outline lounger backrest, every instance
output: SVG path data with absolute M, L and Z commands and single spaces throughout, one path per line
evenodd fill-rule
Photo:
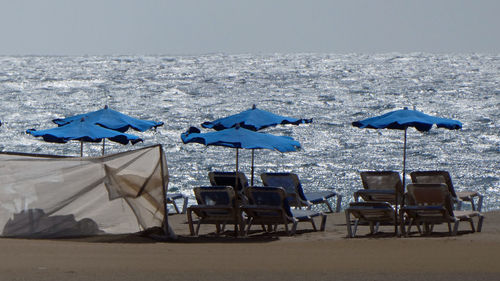
M 284 189 L 280 187 L 273 187 L 267 186 L 265 187 L 249 187 L 246 193 L 249 200 L 250 204 L 260 206 L 267 206 L 280 207 L 288 216 L 292 216 L 291 212 L 290 207 L 286 198 L 286 193 Z M 259 215 L 274 215 L 272 212 L 266 211 Z
M 218 206 L 234 206 L 235 200 L 235 193 L 233 188 L 229 186 L 202 186 L 194 188 L 195 197 L 199 205 Z
M 426 184 L 409 184 L 407 187 L 409 196 L 415 205 L 422 206 L 440 206 L 445 207 L 451 217 L 453 214 L 451 195 L 446 184 L 438 183 L 428 183 Z
M 304 201 L 308 201 L 305 196 L 299 179 L 297 174 L 291 173 L 262 173 L 261 178 L 264 186 L 276 186 L 281 187 L 285 190 L 287 194 L 294 194 Z
M 361 178 L 364 189 L 373 190 L 390 190 L 398 192 L 399 200 L 402 200 L 403 196 L 403 187 L 401 179 L 399 173 L 394 171 L 365 171 L 360 173 Z M 378 195 L 372 195 L 371 201 L 375 201 L 388 202 L 395 205 L 395 196 L 388 194 L 376 194 Z
M 238 172 L 238 181 L 236 181 L 235 174 L 235 172 L 225 172 L 216 171 L 212 172 L 209 172 L 208 177 L 209 175 L 210 184 L 214 186 L 232 186 L 236 191 L 241 192 L 247 187 L 248 187 L 248 180 L 244 173 L 242 172 Z M 236 182 L 238 182 L 238 184 L 236 187 Z
M 447 185 L 449 191 L 454 198 L 458 197 L 457 196 L 455 192 L 449 172 L 445 171 L 415 171 L 410 173 L 410 177 L 411 177 L 413 183 L 442 183 Z

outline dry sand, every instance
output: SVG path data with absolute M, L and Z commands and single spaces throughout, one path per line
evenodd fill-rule
M 300 223 L 297 236 L 289 237 L 282 232 L 275 234 L 254 234 L 247 238 L 235 238 L 229 235 L 213 236 L 214 227 L 207 225 L 201 226 L 200 237 L 189 237 L 185 215 L 170 215 L 169 220 L 179 238 L 177 242 L 161 242 L 136 235 L 124 235 L 58 240 L 0 239 L 0 280 L 196 280 L 472 280 L 500 280 L 500 211 L 486 212 L 482 233 L 470 233 L 468 224 L 461 224 L 459 235 L 452 237 L 447 236 L 445 226 L 437 229 L 440 233 L 427 237 L 417 235 L 407 238 L 395 238 L 391 234 L 392 227 L 381 228 L 382 233 L 374 236 L 366 236 L 368 227 L 359 227 L 360 238 L 346 239 L 345 217 L 343 213 L 328 215 L 326 232 L 312 232 L 308 223 Z

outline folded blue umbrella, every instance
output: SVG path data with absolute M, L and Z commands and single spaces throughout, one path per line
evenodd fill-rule
M 217 130 L 222 130 L 234 127 L 238 125 L 249 130 L 257 131 L 268 127 L 275 126 L 281 124 L 292 124 L 297 125 L 307 123 L 311 123 L 313 119 L 300 119 L 282 116 L 263 110 L 257 108 L 254 104 L 252 108 L 237 114 L 233 115 L 210 122 L 204 122 L 201 127 L 207 128 L 211 128 Z
M 85 113 L 62 119 L 54 119 L 53 122 L 60 126 L 66 125 L 76 120 L 81 120 L 83 117 L 87 121 L 91 123 L 97 124 L 103 127 L 121 132 L 124 132 L 131 128 L 137 131 L 141 131 L 142 132 L 152 128 L 155 128 L 163 125 L 163 122 L 159 122 L 147 120 L 143 120 L 132 117 L 111 109 L 106 105 L 103 109 L 91 112 Z

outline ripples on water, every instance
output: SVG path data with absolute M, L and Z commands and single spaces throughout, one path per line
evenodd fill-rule
M 413 129 L 408 130 L 407 170 L 441 169 L 450 171 L 457 188 L 473 188 L 486 195 L 485 209 L 499 209 L 500 127 L 500 57 L 484 55 L 385 54 L 381 55 L 276 54 L 272 55 L 214 55 L 201 56 L 101 57 L 0 57 L 0 94 L 2 98 L 0 117 L 0 150 L 33 153 L 48 153 L 62 155 L 79 155 L 79 143 L 49 144 L 25 134 L 27 128 L 46 129 L 54 126 L 52 119 L 100 109 L 107 104 L 112 108 L 139 118 L 164 121 L 166 125 L 155 131 L 137 133 L 146 141 L 138 147 L 161 143 L 166 152 L 170 175 L 169 188 L 192 196 L 191 187 L 208 184 L 207 173 L 212 170 L 234 170 L 235 151 L 227 148 L 202 146 L 197 144 L 182 145 L 179 135 L 190 126 L 239 112 L 254 105 L 279 114 L 303 118 L 314 118 L 314 124 L 299 126 L 285 126 L 267 129 L 271 133 L 291 136 L 300 141 L 303 147 L 302 151 L 283 154 L 278 152 L 256 151 L 256 174 L 266 171 L 292 171 L 298 173 L 305 187 L 309 189 L 334 187 L 348 198 L 361 186 L 359 170 L 401 170 L 403 135 L 402 131 L 357 129 L 351 126 L 351 122 L 407 106 L 434 115 L 461 120 L 464 125 L 461 132 L 435 128 L 428 133 L 420 133 Z M 250 151 L 241 151 L 240 168 L 250 177 Z M 100 155 L 101 145 L 88 143 L 84 148 L 85 155 Z M 116 152 L 134 148 L 107 142 L 107 152 Z

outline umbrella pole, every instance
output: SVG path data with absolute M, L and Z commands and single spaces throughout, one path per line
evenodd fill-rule
M 407 128 L 405 128 L 404 133 L 404 138 L 403 159 L 403 169 L 402 174 L 403 180 L 402 178 L 403 192 L 403 197 L 401 202 L 401 206 L 399 212 L 400 212 L 404 205 L 404 196 L 406 177 L 405 172 L 406 174 L 406 156 L 407 136 Z M 400 217 L 400 224 L 402 232 L 401 234 L 403 234 L 404 228 L 403 218 L 402 214 L 398 217 Z M 396 191 L 396 214 L 398 214 L 398 204 L 399 200 L 398 195 L 399 195 L 397 189 Z M 397 224 L 396 222 L 395 228 L 395 232 L 398 233 L 397 230 Z
M 234 230 L 236 238 L 238 235 L 239 228 L 240 224 L 240 219 L 239 212 L 240 214 L 239 207 L 239 202 L 240 197 L 237 190 L 239 178 L 238 173 L 239 168 L 238 164 L 239 154 L 239 148 L 236 148 L 236 162 L 235 181 L 235 192 L 237 200 L 236 205 L 237 211 L 236 209 L 236 214 L 237 218 L 236 219 L 237 223 L 234 226 Z M 242 227 L 240 230 L 243 231 Z
M 83 141 L 80 141 L 81 145 L 80 153 L 80 157 L 83 157 Z
M 235 175 L 235 192 L 237 192 L 237 190 L 236 190 L 238 186 L 238 175 L 239 167 L 238 163 L 239 153 L 239 148 L 236 148 L 236 165 L 235 170 L 236 168 Z
M 102 154 L 104 157 L 105 153 L 105 138 L 103 138 L 102 150 Z
M 251 166 L 251 186 L 254 186 L 254 149 L 252 149 L 252 153 Z

